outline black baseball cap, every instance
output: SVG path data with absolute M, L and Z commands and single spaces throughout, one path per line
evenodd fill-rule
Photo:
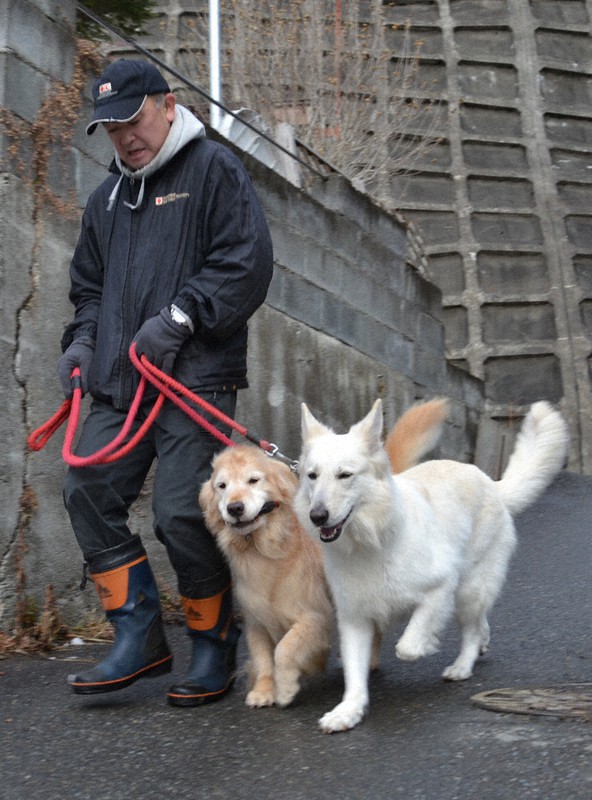
M 138 60 L 120 59 L 109 65 L 95 82 L 92 89 L 92 95 L 94 103 L 94 111 L 92 120 L 86 128 L 86 134 L 91 135 L 99 123 L 114 122 L 128 122 L 141 110 L 147 96 L 154 94 L 169 93 L 171 88 L 156 67 L 150 62 Z

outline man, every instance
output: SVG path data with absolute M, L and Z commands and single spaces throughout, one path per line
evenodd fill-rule
M 58 371 L 66 397 L 72 394 L 70 378 L 73 368 L 80 367 L 82 392 L 88 391 L 93 399 L 75 452 L 82 456 L 93 453 L 115 438 L 125 419 L 140 378 L 127 357 L 132 341 L 139 356 L 143 355 L 230 417 L 234 415 L 237 389 L 246 387 L 247 320 L 265 299 L 272 272 L 273 254 L 267 225 L 246 170 L 229 149 L 205 138 L 203 124 L 178 103 L 160 72 L 149 62 L 121 59 L 111 64 L 93 86 L 94 112 L 87 134 L 102 124 L 116 150 L 109 177 L 91 194 L 83 215 L 80 236 L 72 261 L 70 297 L 76 316 L 64 333 Z M 157 588 L 142 542 L 127 527 L 128 510 L 142 489 L 148 471 L 156 458 L 152 500 L 155 534 L 165 546 L 177 578 L 192 648 L 188 674 L 167 691 L 171 705 L 198 705 L 222 698 L 233 684 L 238 631 L 233 619 L 229 570 L 203 522 L 197 501 L 200 484 L 208 477 L 211 459 L 221 444 L 170 401 L 165 403 L 148 435 L 124 458 L 104 465 L 68 469 L 63 497 L 80 547 L 108 619 L 115 625 L 115 642 L 103 662 L 67 678 L 75 693 L 86 694 L 118 690 L 143 677 L 170 672 L 173 659 L 165 637 Z M 154 396 L 141 407 L 134 431 L 151 408 Z

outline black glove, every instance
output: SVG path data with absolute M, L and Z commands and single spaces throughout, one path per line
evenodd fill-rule
M 67 399 L 71 399 L 73 394 L 71 382 L 71 373 L 75 367 L 79 367 L 80 371 L 80 378 L 82 394 L 84 395 L 88 388 L 88 374 L 94 354 L 95 341 L 90 337 L 86 336 L 81 336 L 73 341 L 66 350 L 58 362 L 58 374 L 64 394 Z
M 175 359 L 180 348 L 191 333 L 190 324 L 181 324 L 174 321 L 169 308 L 165 307 L 157 315 L 146 320 L 133 339 L 136 345 L 136 353 L 139 357 L 143 355 L 155 366 L 171 376 Z

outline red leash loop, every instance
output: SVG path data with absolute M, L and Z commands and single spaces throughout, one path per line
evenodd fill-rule
M 28 437 L 27 442 L 30 449 L 34 451 L 39 451 L 45 446 L 51 437 L 69 417 L 72 403 L 71 399 L 66 399 L 55 413 L 42 425 L 38 428 Z
M 75 387 L 72 400 L 72 408 L 66 431 L 62 452 L 63 460 L 71 466 L 77 467 L 110 463 L 121 458 L 133 449 L 147 432 L 156 418 L 163 404 L 165 399 L 162 395 L 158 396 L 150 412 L 136 433 L 130 438 L 128 442 L 122 445 L 128 435 L 136 416 L 146 388 L 146 380 L 142 377 L 133 401 L 121 430 L 114 439 L 102 448 L 91 455 L 82 457 L 75 455 L 72 451 L 74 441 L 79 421 L 82 398 L 82 393 L 80 387 Z

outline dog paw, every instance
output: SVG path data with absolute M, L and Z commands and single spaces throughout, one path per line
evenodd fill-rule
M 396 655 L 399 659 L 404 661 L 413 662 L 423 657 L 434 654 L 438 651 L 438 645 L 437 641 L 429 642 L 411 642 L 401 639 L 396 646 Z
M 413 662 L 417 660 L 421 657 L 422 653 L 416 651 L 409 648 L 405 648 L 399 644 L 396 647 L 396 655 L 399 659 L 404 661 Z
M 453 664 L 446 668 L 442 674 L 443 679 L 447 681 L 461 681 L 470 678 L 472 674 L 472 668 L 461 665 Z
M 344 732 L 353 728 L 361 721 L 364 715 L 364 708 L 341 702 L 331 711 L 326 713 L 319 721 L 319 728 L 324 733 Z
M 276 704 L 280 707 L 286 707 L 290 705 L 293 701 L 297 694 L 299 690 L 299 686 L 294 687 L 278 687 L 276 691 L 276 695 L 275 700 Z
M 290 705 L 296 696 L 300 689 L 300 672 L 296 668 L 283 666 L 276 669 L 274 683 L 275 681 L 275 701 L 278 706 L 283 707 Z
M 273 706 L 274 704 L 274 697 L 273 692 L 267 692 L 255 690 L 248 691 L 245 701 L 245 704 L 250 708 L 259 708 Z

